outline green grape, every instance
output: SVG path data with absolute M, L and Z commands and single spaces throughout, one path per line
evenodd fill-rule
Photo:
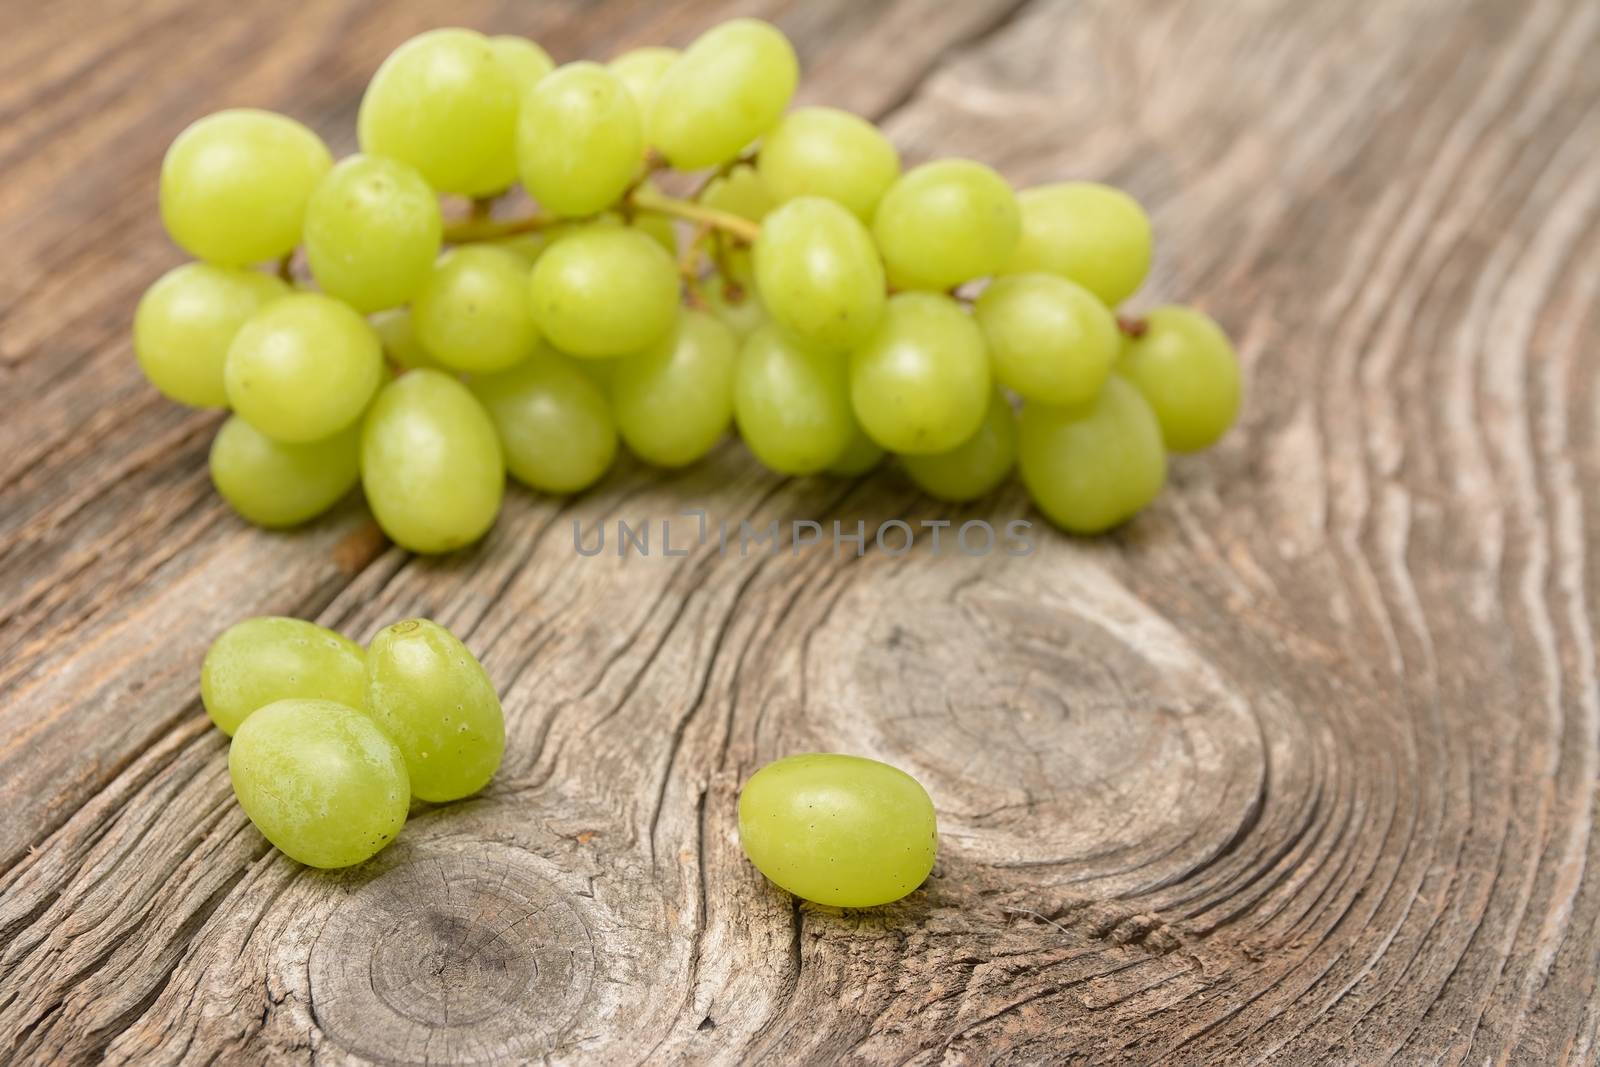
M 251 713 L 274 702 L 294 698 L 333 701 L 359 709 L 366 706 L 367 674 L 366 652 L 341 634 L 308 621 L 288 617 L 267 616 L 247 619 L 228 628 L 210 646 L 202 664 L 200 682 L 201 699 L 208 716 L 223 733 L 232 736 Z
M 976 433 L 984 417 L 992 389 L 988 357 L 980 329 L 955 300 L 935 293 L 909 292 L 890 298 L 878 330 L 850 358 L 850 385 L 854 412 L 865 432 L 880 446 L 903 455 L 948 452 Z
M 676 327 L 651 348 L 619 360 L 610 380 L 610 394 L 620 435 L 634 454 L 649 463 L 664 467 L 682 467 L 701 458 L 725 435 L 732 421 L 734 381 L 738 357 L 738 342 L 729 328 L 705 312 L 687 311 L 680 315 Z
M 609 357 L 640 351 L 661 339 L 672 327 L 678 311 L 678 277 L 675 262 L 653 239 L 635 229 L 600 223 L 578 227 L 556 240 L 534 266 L 531 281 L 534 318 L 546 338 L 560 350 L 581 357 Z
M 1069 533 L 1096 534 L 1128 520 L 1156 497 L 1165 481 L 1166 463 L 1159 423 L 1136 387 L 1115 374 L 1092 402 L 1072 409 L 1025 403 L 1019 421 L 1018 454 L 1021 476 L 1035 504 L 1048 519 Z
M 1234 350 L 1226 335 L 1210 317 L 1195 309 L 1178 306 L 1156 308 L 1146 316 L 1144 333 L 1130 340 L 1117 370 L 1138 387 L 1158 420 L 1167 449 L 1182 453 L 1201 450 L 1215 443 L 1236 420 L 1241 400 L 1240 370 Z
M 396 836 L 407 819 L 411 790 L 404 759 L 398 746 L 363 711 L 329 700 L 290 699 L 274 702 L 251 714 L 239 729 L 229 749 L 228 766 L 235 795 L 250 820 L 273 845 L 294 860 L 319 869 L 356 865 L 376 854 Z
M 617 433 L 604 390 L 586 373 L 593 366 L 607 361 L 573 361 L 546 347 L 526 363 L 503 373 L 474 379 L 469 386 L 489 413 L 499 434 L 510 475 L 537 491 L 565 495 L 585 489 L 606 474 L 617 450 Z
M 647 119 L 650 114 L 657 88 L 666 71 L 682 54 L 675 48 L 647 46 L 628 50 L 611 60 L 606 66 L 627 88 L 638 108 L 642 119 Z M 646 121 L 646 132 L 648 141 L 648 125 Z
M 606 68 L 588 61 L 563 65 L 541 81 L 523 98 L 517 138 L 519 167 L 524 186 L 544 210 L 563 217 L 589 216 L 616 203 L 638 174 L 644 143 L 638 107 L 624 84 Z
M 289 293 L 288 287 L 278 278 L 254 271 L 189 262 L 169 271 L 148 288 L 138 304 L 133 325 L 133 347 L 144 375 L 160 392 L 176 402 L 198 407 L 225 407 L 224 367 L 229 346 L 242 324 L 264 305 Z
M 490 678 L 473 654 L 447 629 L 429 620 L 415 618 L 392 624 L 372 640 L 367 657 L 367 708 L 374 721 L 398 746 L 408 770 L 412 794 L 423 800 L 442 803 L 471 795 L 487 784 L 500 764 L 506 740 L 502 709 Z
M 380 340 L 384 351 L 395 365 L 403 369 L 440 368 L 441 364 L 424 348 L 416 336 L 410 308 L 394 308 L 378 312 L 370 317 L 369 321 Z
M 731 285 L 719 275 L 711 275 L 701 284 L 700 291 L 710 313 L 727 325 L 741 343 L 758 328 L 768 322 L 769 318 L 757 294 L 748 283 Z
M 698 197 L 699 202 L 707 207 L 753 221 L 759 222 L 778 205 L 752 166 L 740 163 L 725 174 L 715 177 Z
M 996 273 L 1014 253 L 1022 226 L 1017 199 L 1004 178 L 980 163 L 952 158 L 925 164 L 906 173 L 885 192 L 874 216 L 873 233 L 886 264 L 889 281 L 898 288 L 947 290 L 973 279 Z
M 851 349 L 868 339 L 882 316 L 885 304 L 885 281 L 883 267 L 868 231 L 852 214 L 834 202 L 818 197 L 803 197 L 786 203 L 766 217 L 754 247 L 755 276 L 765 309 L 778 324 L 806 345 L 840 351 Z
M 308 442 L 326 438 L 352 424 L 362 414 L 383 376 L 382 348 L 378 337 L 362 317 L 341 302 L 319 293 L 295 293 L 267 304 L 241 326 L 228 350 L 224 370 L 225 389 L 232 408 L 259 431 L 280 442 Z
M 1152 254 L 1152 234 L 1149 220 L 1136 200 L 1116 188 L 1090 182 L 1070 182 L 1034 187 L 1017 194 L 1022 216 L 1022 236 L 1005 267 L 1003 273 L 1047 272 L 1065 277 L 1088 289 L 1109 306 L 1114 306 L 1136 292 L 1148 272 Z
M 676 257 L 678 252 L 677 233 L 670 217 L 641 211 L 628 225 L 651 238 L 671 256 Z M 619 217 L 609 213 L 600 217 L 603 220 Z M 646 181 L 645 186 L 652 184 Z
M 760 178 L 774 200 L 780 203 L 804 196 L 819 196 L 833 199 L 867 225 L 871 223 L 880 198 L 901 174 L 898 151 L 874 125 L 847 111 L 823 107 L 804 107 L 790 113 L 764 138 L 757 161 Z
M 411 307 L 412 326 L 424 349 L 446 368 L 475 373 L 490 373 L 518 365 L 532 354 L 539 339 L 528 293 L 529 271 L 524 259 L 503 249 L 469 244 L 452 250 L 439 260 L 418 291 Z
M 1017 451 L 1015 416 L 1005 396 L 995 392 L 983 422 L 975 434 L 950 451 L 934 454 L 905 456 L 902 461 L 911 479 L 927 494 L 941 500 L 960 503 L 970 501 L 986 495 L 1003 483 L 1014 465 Z
M 481 405 L 461 382 L 440 371 L 421 369 L 406 373 L 380 391 L 363 423 L 360 459 L 363 487 L 379 527 L 396 543 L 418 553 L 441 553 L 473 543 L 489 529 L 498 513 L 504 488 L 504 461 L 494 425 Z
M 858 424 L 853 430 L 851 438 L 844 451 L 837 459 L 825 469 L 828 474 L 843 477 L 855 477 L 866 474 L 881 464 L 886 455 L 885 451 L 868 437 Z
M 560 223 L 538 229 L 491 240 L 485 243 L 492 247 L 513 253 L 523 260 L 530 269 L 562 229 L 570 224 Z
M 975 316 L 989 347 L 995 378 L 1024 398 L 1058 406 L 1070 406 L 1090 401 L 1102 386 L 1118 356 L 1121 342 L 1114 316 L 1096 296 L 1075 283 L 1054 275 L 1033 273 L 995 279 L 975 304 Z
M 659 79 L 647 123 L 655 146 L 678 169 L 691 170 L 720 164 L 736 157 L 744 148 L 778 122 L 794 93 L 798 79 L 798 61 L 788 40 L 776 27 L 756 19 L 740 18 L 721 23 L 696 39 Z
M 285 257 L 299 244 L 306 206 L 313 189 L 333 165 L 330 153 L 315 133 L 288 117 L 255 109 L 234 109 L 214 113 L 191 124 L 173 141 L 163 160 L 159 185 L 160 212 L 166 229 L 176 243 L 201 260 L 227 266 L 238 266 Z
M 837 354 L 808 350 L 786 337 L 771 323 L 752 332 L 740 352 L 735 381 L 735 416 L 742 439 L 759 461 L 769 469 L 783 474 L 802 475 L 821 472 L 839 460 L 851 442 L 856 427 L 851 414 L 848 379 L 843 358 Z
M 300 443 L 278 442 L 257 430 L 236 414 L 223 423 L 212 443 L 209 458 L 211 480 L 222 497 L 247 521 L 267 528 L 291 527 L 322 514 L 343 498 L 358 481 L 359 427 L 354 424 L 325 439 Z
M 555 64 L 547 52 L 535 42 L 523 37 L 512 35 L 497 35 L 489 39 L 489 45 L 498 64 L 512 76 L 519 102 L 532 87 L 555 69 Z
M 358 113 L 358 137 L 362 152 L 396 159 L 414 166 L 435 190 L 474 196 L 509 187 L 516 176 L 515 142 L 518 107 L 518 77 L 500 61 L 489 39 L 467 29 L 436 29 L 407 40 L 385 59 L 366 89 Z
M 856 908 L 873 907 L 898 900 L 917 889 L 931 872 L 938 847 L 936 816 L 930 796 L 913 777 L 890 765 L 862 757 L 833 754 L 804 754 L 777 760 L 760 769 L 743 785 L 738 804 L 740 846 L 758 870 L 779 887 L 803 899 L 825 905 Z
M 324 291 L 365 313 L 394 306 L 411 298 L 428 274 L 441 248 L 442 222 L 437 196 L 415 168 L 399 161 L 376 156 L 355 155 L 338 163 L 314 190 L 305 213 L 305 244 L 311 273 Z

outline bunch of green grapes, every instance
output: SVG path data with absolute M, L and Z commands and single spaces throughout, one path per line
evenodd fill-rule
M 161 215 L 172 238 L 195 258 L 152 285 L 134 316 L 134 351 L 153 385 L 181 404 L 232 409 L 210 452 L 214 484 L 241 516 L 264 526 L 292 526 L 324 512 L 360 483 L 380 527 L 414 552 L 444 552 L 476 542 L 496 521 L 507 475 L 542 493 L 578 493 L 606 475 L 621 446 L 663 469 L 695 463 L 735 428 L 758 461 L 783 474 L 863 474 L 891 452 L 919 487 L 945 501 L 975 500 L 1019 472 L 1040 511 L 1066 531 L 1094 533 L 1126 520 L 1152 500 L 1165 480 L 1167 454 L 1208 447 L 1235 421 L 1240 401 L 1239 363 L 1225 334 L 1203 312 L 1174 306 L 1119 321 L 1114 310 L 1143 284 L 1153 252 L 1149 220 L 1134 199 L 1105 185 L 1075 181 L 1020 190 L 981 162 L 946 158 L 904 170 L 896 147 L 870 122 L 831 107 L 790 108 L 799 75 L 795 50 L 773 25 L 738 18 L 711 29 L 684 49 L 640 48 L 602 63 L 556 64 L 531 40 L 434 29 L 401 44 L 376 71 L 358 109 L 359 153 L 335 164 L 319 136 L 290 118 L 254 110 L 228 110 L 196 121 L 169 148 L 160 177 Z
M 330 629 L 293 618 L 263 617 L 241 621 L 218 637 L 206 654 L 201 673 L 201 700 L 214 725 L 231 737 L 228 764 L 235 795 L 251 821 L 282 853 L 313 867 L 334 868 L 360 863 L 386 846 L 404 825 L 412 798 L 442 803 L 474 794 L 489 782 L 501 762 L 506 737 L 501 706 L 489 676 L 470 651 L 444 627 L 425 619 L 407 619 L 383 629 L 366 649 Z

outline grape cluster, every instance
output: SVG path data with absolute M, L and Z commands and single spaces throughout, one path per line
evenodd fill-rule
M 170 236 L 200 261 L 175 268 L 147 291 L 134 318 L 135 350 L 149 380 L 175 401 L 231 408 L 209 458 L 216 488 L 249 521 L 288 526 L 322 513 L 360 480 L 377 522 L 394 541 L 418 552 L 443 552 L 478 540 L 498 515 L 506 473 L 540 492 L 572 494 L 602 477 L 622 444 L 652 466 L 679 468 L 707 454 L 733 426 L 759 462 L 784 475 L 860 475 L 894 452 L 915 484 L 943 501 L 969 501 L 996 489 L 1016 466 L 1038 509 L 1065 531 L 1093 533 L 1123 522 L 1151 501 L 1166 480 L 1166 455 L 1212 445 L 1237 417 L 1240 371 L 1228 337 L 1201 311 L 1175 306 L 1120 321 L 1112 310 L 1139 288 L 1150 266 L 1152 239 L 1147 215 L 1123 192 L 1085 181 L 1014 190 L 983 163 L 946 158 L 903 171 L 897 149 L 870 122 L 826 106 L 789 110 L 799 72 L 792 45 L 769 23 L 739 18 L 711 29 L 685 49 L 639 48 L 609 62 L 557 65 L 529 40 L 442 28 L 406 41 L 380 65 L 360 103 L 359 153 L 336 164 L 317 135 L 287 117 L 248 109 L 203 117 L 176 138 L 161 167 L 160 210 Z
M 468 649 L 444 627 L 420 618 L 389 625 L 365 649 L 332 630 L 293 618 L 261 617 L 240 622 L 219 636 L 208 651 L 201 672 L 201 699 L 214 725 L 230 736 L 229 771 L 236 797 L 253 824 L 286 855 L 311 866 L 329 868 L 352 865 L 373 856 L 394 838 L 406 820 L 412 798 L 440 803 L 467 797 L 485 786 L 501 763 L 505 739 L 502 710 L 490 678 Z

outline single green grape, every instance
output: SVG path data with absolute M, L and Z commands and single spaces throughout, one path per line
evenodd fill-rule
M 779 887 L 803 899 L 837 907 L 865 908 L 891 903 L 915 891 L 931 872 L 938 848 L 936 814 L 929 795 L 913 777 L 887 764 L 862 757 L 834 754 L 807 754 L 787 757 L 765 765 L 744 784 L 738 804 L 740 846 L 758 870 Z
M 1114 316 L 1094 294 L 1073 282 L 1055 275 L 1035 273 L 997 278 L 975 303 L 975 316 L 988 345 L 995 377 L 1025 399 L 1058 406 L 1076 405 L 1092 399 L 1104 383 L 1119 355 L 1121 342 Z
M 1198 451 L 1215 443 L 1235 423 L 1241 402 L 1240 368 L 1233 347 L 1220 327 L 1208 316 L 1193 308 L 1166 305 L 1147 314 L 1143 333 L 1130 339 L 1117 371 L 1136 385 L 1155 413 L 1167 450 L 1182 453 Z
M 904 456 L 902 461 L 909 476 L 927 494 L 941 500 L 959 503 L 977 499 L 990 493 L 1004 482 L 1014 465 L 1017 454 L 1015 416 L 1008 401 L 997 391 L 993 395 L 984 419 L 977 432 L 950 451 L 934 454 Z
M 376 313 L 369 318 L 369 322 L 381 341 L 383 350 L 392 363 L 403 369 L 417 369 L 425 367 L 438 369 L 442 366 L 422 345 L 415 332 L 411 310 L 407 308 L 390 308 Z
M 528 292 L 529 271 L 524 260 L 505 249 L 482 245 L 467 245 L 453 249 L 439 260 L 416 294 L 411 308 L 412 326 L 424 349 L 445 367 L 465 372 L 490 373 L 517 365 L 531 356 L 539 339 Z
M 505 468 L 499 441 L 489 415 L 463 384 L 444 372 L 422 369 L 410 371 L 383 388 L 367 414 L 362 428 L 361 473 L 367 500 L 381 529 L 396 543 L 418 553 L 442 553 L 474 543 L 491 527 L 499 510 L 504 488 Z
M 534 318 L 546 338 L 560 350 L 579 357 L 610 357 L 641 351 L 664 337 L 677 318 L 679 290 L 676 264 L 658 243 L 636 229 L 600 223 L 578 227 L 556 240 L 533 267 L 531 284 Z
M 517 134 L 519 170 L 525 187 L 544 210 L 563 217 L 589 216 L 616 203 L 637 175 L 644 146 L 643 129 L 637 105 L 626 86 L 606 68 L 590 61 L 566 64 L 538 82 L 523 99 Z
M 996 273 L 1013 254 L 1022 228 L 1018 200 L 1006 180 L 987 166 L 969 160 L 949 159 L 924 164 L 906 173 L 885 191 L 874 216 L 873 233 L 886 265 L 890 282 L 900 289 L 948 290 L 970 280 Z
M 844 360 L 839 354 L 806 349 L 783 334 L 771 323 L 757 329 L 745 341 L 739 356 L 735 381 L 735 418 L 743 441 L 760 462 L 773 471 L 791 475 L 815 474 L 839 460 L 852 440 L 856 425 L 851 412 L 848 378 Z
M 514 35 L 498 35 L 489 38 L 489 44 L 496 60 L 512 77 L 519 101 L 541 80 L 555 69 L 555 63 L 546 51 L 533 40 Z
M 880 465 L 886 456 L 886 451 L 879 446 L 857 425 L 853 430 L 851 438 L 843 453 L 826 468 L 826 473 L 841 477 L 856 477 L 866 474 Z
M 189 262 L 167 272 L 144 292 L 134 316 L 133 346 L 143 374 L 160 392 L 176 402 L 198 407 L 221 407 L 227 404 L 223 372 L 228 350 L 240 327 L 264 305 L 289 293 L 288 287 L 277 277 L 249 270 Z
M 230 416 L 218 430 L 209 453 L 210 478 L 221 496 L 247 521 L 267 528 L 290 527 L 319 516 L 341 500 L 358 481 L 359 427 L 354 424 L 325 439 L 300 443 L 279 442 L 258 431 L 237 414 Z
M 338 633 L 308 621 L 288 617 L 268 616 L 249 618 L 230 627 L 214 640 L 203 660 L 200 679 L 201 702 L 212 721 L 225 735 L 233 736 L 241 725 L 254 711 L 280 700 L 295 698 L 335 701 L 358 709 L 366 707 L 367 674 L 366 653 L 359 645 Z
M 886 298 L 883 266 L 868 230 L 842 206 L 821 197 L 803 197 L 787 202 L 766 217 L 754 246 L 754 273 L 763 303 L 773 320 L 803 344 L 841 352 L 862 344 L 872 333 L 883 314 Z
M 286 698 L 258 709 L 240 726 L 229 749 L 228 766 L 235 795 L 250 820 L 273 845 L 294 860 L 319 869 L 356 865 L 376 854 L 398 834 L 407 819 L 411 791 L 406 764 L 399 748 L 366 713 L 336 701 Z
M 1152 233 L 1149 220 L 1138 202 L 1121 190 L 1093 182 L 1068 182 L 1028 188 L 1017 195 L 1022 217 L 1022 236 L 1002 272 L 1009 273 L 1049 272 L 1072 280 L 1095 294 L 1105 304 L 1113 307 L 1137 291 L 1148 272 L 1152 256 Z
M 282 442 L 309 442 L 329 437 L 358 420 L 383 378 L 382 343 L 365 320 L 344 303 L 319 293 L 295 293 L 266 304 L 239 328 L 225 360 L 224 381 L 228 400 L 236 412 L 263 434 Z
M 354 155 L 343 160 L 326 175 L 311 196 L 305 216 L 304 237 L 311 274 L 324 291 L 365 313 L 395 306 L 411 298 L 428 275 L 441 247 L 442 219 L 436 194 L 416 169 L 403 162 L 376 156 Z
M 1018 455 L 1021 476 L 1036 506 L 1050 521 L 1070 533 L 1093 534 L 1107 530 L 1129 519 L 1156 498 L 1165 481 L 1166 461 L 1159 423 L 1138 389 L 1118 375 L 1111 376 L 1095 400 L 1071 409 L 1025 403 L 1019 420 Z
M 934 293 L 906 292 L 890 298 L 876 332 L 850 356 L 850 388 L 855 415 L 865 432 L 880 446 L 903 455 L 947 452 L 975 434 L 984 418 L 992 388 L 989 359 L 981 332 L 971 317 L 954 299 Z
M 625 51 L 610 61 L 606 66 L 627 88 L 638 108 L 649 140 L 648 120 L 654 101 L 657 87 L 666 71 L 681 55 L 679 50 L 668 47 L 646 46 Z
M 865 224 L 870 224 L 880 199 L 901 174 L 898 151 L 873 124 L 847 111 L 824 107 L 804 107 L 789 113 L 764 139 L 756 163 L 762 183 L 779 204 L 804 196 L 821 196 L 836 201 Z
M 714 274 L 705 279 L 699 288 L 708 310 L 732 330 L 736 338 L 741 342 L 758 328 L 770 321 L 757 293 L 749 283 L 729 283 L 722 276 Z
M 499 374 L 475 378 L 469 385 L 489 414 L 499 434 L 510 475 L 537 491 L 558 494 L 576 493 L 596 482 L 610 467 L 617 451 L 617 432 L 604 390 L 584 372 L 606 361 L 573 361 L 545 346 L 530 361 Z
M 726 173 L 713 178 L 698 198 L 704 206 L 753 221 L 759 222 L 778 205 L 776 201 L 753 167 L 747 164 L 737 164 Z
M 367 656 L 367 709 L 378 726 L 395 742 L 404 758 L 413 795 L 430 802 L 445 802 L 471 795 L 488 783 L 500 764 L 506 740 L 502 709 L 490 677 L 472 653 L 447 629 L 429 620 L 412 618 L 386 627 L 372 640 Z
M 738 358 L 738 341 L 726 325 L 705 312 L 687 311 L 681 314 L 675 327 L 662 340 L 645 351 L 620 359 L 611 376 L 610 394 L 620 435 L 634 454 L 649 463 L 664 467 L 681 467 L 702 458 L 723 438 L 732 423 L 734 382 Z
M 518 76 L 497 58 L 496 50 L 485 36 L 467 29 L 446 28 L 427 31 L 404 42 L 385 59 L 367 87 L 358 112 L 358 137 L 362 152 L 396 159 L 414 166 L 437 191 L 477 196 L 507 188 L 516 178 L 515 142 L 518 107 Z
M 716 165 L 735 158 L 741 150 L 777 123 L 793 96 L 798 80 L 798 60 L 790 43 L 778 28 L 757 19 L 737 18 L 720 24 L 696 39 L 659 79 L 647 123 L 654 144 L 676 169 L 691 170 Z
M 160 214 L 172 240 L 199 259 L 224 266 L 240 266 L 284 257 L 300 242 L 306 205 L 313 189 L 332 166 L 331 154 L 314 132 L 286 116 L 254 109 L 233 109 L 214 113 L 191 124 L 173 141 L 163 160 L 159 185 Z

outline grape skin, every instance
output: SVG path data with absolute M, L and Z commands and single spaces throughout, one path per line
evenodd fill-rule
M 1073 281 L 1097 295 L 1108 306 L 1114 307 L 1137 291 L 1148 272 L 1152 256 L 1152 236 L 1149 220 L 1138 202 L 1120 190 L 1093 182 L 1067 182 L 1028 188 L 1018 195 L 1022 221 L 1021 237 L 1003 273 L 1049 272 Z
M 489 416 L 463 384 L 443 372 L 425 369 L 409 371 L 384 388 L 373 403 L 362 428 L 361 457 L 362 482 L 370 508 L 383 531 L 396 543 L 418 553 L 441 553 L 473 543 L 489 529 L 498 513 L 504 488 L 505 468 L 498 437 Z
M 232 737 L 254 711 L 276 701 L 297 698 L 335 701 L 359 709 L 365 707 L 367 680 L 366 652 L 359 646 L 336 632 L 301 619 L 269 616 L 247 619 L 230 627 L 214 640 L 203 661 L 200 678 L 201 699 L 208 716 L 223 733 Z
M 256 429 L 275 440 L 292 443 L 315 441 L 334 435 L 358 419 L 384 376 L 381 343 L 365 320 L 345 304 L 319 293 L 296 293 L 269 303 L 243 324 L 231 343 L 224 367 L 224 383 L 230 406 Z
M 891 903 L 916 890 L 931 872 L 938 848 L 936 813 L 929 795 L 913 777 L 887 764 L 853 755 L 807 754 L 787 757 L 763 766 L 745 783 L 738 800 L 739 843 L 752 862 L 773 883 L 803 899 L 837 907 L 865 908 Z
M 666 71 L 681 55 L 679 50 L 669 47 L 647 46 L 629 50 L 618 55 L 607 64 L 607 68 L 625 85 L 638 107 L 648 140 L 649 140 L 648 120 L 659 84 Z
M 409 808 L 410 784 L 400 748 L 363 712 L 333 701 L 292 699 L 274 702 L 251 714 L 240 726 L 229 749 L 228 765 L 235 796 L 255 827 L 285 855 L 309 866 L 330 869 L 358 864 L 380 851 L 403 828 Z
M 327 174 L 310 197 L 306 213 L 304 241 L 312 274 L 324 291 L 363 313 L 399 305 L 413 296 L 430 271 L 441 247 L 442 220 L 437 198 L 419 172 L 405 163 L 373 156 L 354 155 L 343 160 Z
M 1090 291 L 1055 275 L 1032 273 L 997 278 L 976 302 L 975 315 L 988 345 L 996 378 L 1024 398 L 1058 406 L 1070 406 L 1090 401 L 1102 387 L 1120 351 L 1121 340 L 1113 315 Z
M 1166 461 L 1159 423 L 1136 387 L 1114 374 L 1094 401 L 1076 408 L 1059 408 L 1027 402 L 1022 409 L 1018 429 L 1018 456 L 1021 475 L 1037 507 L 1050 521 L 1071 534 L 1097 534 L 1132 518 L 1156 497 L 1165 481 Z
M 667 468 L 683 467 L 703 457 L 723 438 L 733 421 L 734 387 L 739 345 L 731 330 L 710 314 L 686 310 L 670 333 L 647 351 L 620 359 L 610 378 L 610 396 L 620 434 L 632 452 L 648 463 Z
M 801 343 L 842 352 L 863 343 L 881 319 L 886 299 L 883 267 L 868 231 L 853 215 L 832 201 L 818 197 L 801 197 L 784 204 L 766 217 L 754 249 L 755 278 L 768 314 Z
M 950 297 L 926 292 L 907 292 L 891 297 L 877 330 L 865 345 L 850 355 L 850 389 L 855 416 L 866 433 L 880 446 L 900 454 L 936 453 L 951 450 L 976 432 L 984 417 L 992 387 L 988 358 L 981 332 L 968 313 Z
M 167 272 L 143 294 L 134 315 L 133 334 L 135 354 L 147 379 L 168 398 L 193 407 L 223 407 L 228 403 L 223 375 L 227 352 L 240 327 L 263 306 L 290 293 L 288 287 L 278 278 L 251 270 L 188 262 Z
M 374 638 L 368 650 L 366 706 L 374 722 L 394 742 L 403 757 L 413 795 L 429 802 L 447 802 L 475 794 L 489 782 L 502 760 L 505 743 L 504 714 L 490 678 L 472 653 L 450 631 L 427 619 L 409 619 L 387 627 Z
M 973 279 L 996 273 L 1013 254 L 1022 228 L 1018 201 L 1007 181 L 990 168 L 971 160 L 947 159 L 924 164 L 906 173 L 885 192 L 874 215 L 873 233 L 886 264 L 889 281 L 898 288 L 946 291 Z
M 991 400 L 983 422 L 973 436 L 948 452 L 926 455 L 906 455 L 901 460 L 911 479 L 928 495 L 947 502 L 964 503 L 985 496 L 1004 483 L 1014 464 L 1017 451 L 1015 417 L 1009 402 L 997 391 Z
M 788 339 L 771 323 L 750 334 L 740 353 L 735 382 L 735 418 L 744 443 L 762 464 L 779 473 L 797 475 L 819 473 L 841 458 L 857 428 L 850 410 L 849 386 L 844 360 L 836 354 L 809 350 Z
M 561 351 L 580 357 L 612 357 L 640 351 L 664 337 L 676 320 L 680 300 L 676 263 L 654 240 L 633 228 L 597 223 L 578 227 L 555 241 L 534 266 L 530 282 L 535 320 L 543 335 Z
M 489 414 L 499 434 L 509 473 L 523 484 L 542 492 L 565 495 L 585 489 L 604 475 L 616 456 L 618 435 L 604 391 L 584 372 L 600 361 L 573 361 L 545 346 L 527 363 L 500 374 L 475 378 L 469 385 Z
M 531 355 L 539 339 L 528 292 L 528 268 L 521 258 L 502 248 L 469 245 L 454 249 L 439 260 L 418 291 L 411 310 L 412 326 L 424 350 L 445 367 L 467 372 L 492 373 L 520 364 Z
M 513 35 L 497 35 L 488 39 L 496 62 L 512 77 L 519 102 L 541 80 L 555 69 L 555 64 L 549 55 L 541 46 L 529 39 Z
M 1240 369 L 1232 345 L 1218 325 L 1202 312 L 1186 307 L 1168 306 L 1155 309 L 1144 320 L 1144 333 L 1129 340 L 1117 371 L 1137 386 L 1157 417 L 1167 449 L 1187 454 L 1213 445 L 1235 423 L 1241 402 Z
M 380 339 L 384 352 L 394 364 L 403 369 L 435 368 L 440 369 L 442 365 L 428 353 L 416 336 L 411 310 L 407 308 L 392 308 L 376 313 L 369 318 L 370 324 Z
M 210 450 L 208 464 L 213 485 L 234 510 L 249 522 L 267 528 L 291 527 L 315 518 L 339 502 L 358 483 L 359 427 L 354 424 L 326 439 L 302 443 L 280 443 L 257 430 L 237 414 L 232 416 L 219 428 Z
M 798 79 L 798 60 L 790 43 L 774 26 L 756 19 L 740 18 L 722 23 L 703 34 L 669 67 L 658 82 L 647 124 L 654 144 L 676 169 L 690 170 L 721 164 L 736 157 L 742 149 L 777 123 L 794 94 Z
M 312 190 L 333 165 L 330 153 L 315 133 L 286 116 L 253 109 L 232 109 L 211 114 L 189 125 L 171 144 L 161 166 L 159 195 L 162 220 L 173 240 L 198 259 L 224 266 L 242 266 L 278 258 L 292 252 L 300 240 L 305 209 Z
M 537 83 L 523 99 L 517 136 L 519 170 L 525 187 L 546 211 L 565 217 L 589 216 L 616 203 L 637 173 L 644 145 L 643 127 L 636 103 L 624 83 L 604 67 L 587 61 L 564 65 Z
M 789 113 L 764 139 L 755 165 L 761 180 L 775 202 L 782 203 L 804 196 L 823 196 L 836 202 L 868 225 L 882 196 L 901 174 L 898 151 L 874 125 L 847 111 L 824 107 L 804 107 Z

